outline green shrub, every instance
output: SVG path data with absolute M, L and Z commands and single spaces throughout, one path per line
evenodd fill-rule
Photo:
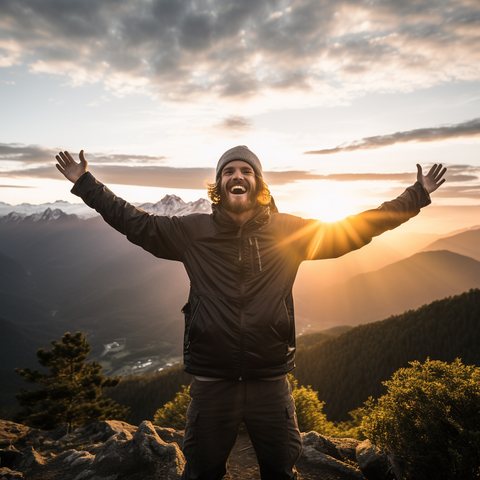
M 411 367 L 398 370 L 389 381 L 383 383 L 387 388 L 387 393 L 375 401 L 371 397 L 366 403 L 362 427 L 366 437 L 378 446 L 394 453 L 401 459 L 406 478 L 413 480 L 465 480 L 479 478 L 480 458 L 480 368 L 463 365 L 458 358 L 451 364 L 427 359 L 424 365 L 417 361 L 410 363 Z
M 186 423 L 186 416 L 187 408 L 190 402 L 189 386 L 183 385 L 181 391 L 177 393 L 174 399 L 166 404 L 155 412 L 153 420 L 153 424 L 163 427 L 172 428 L 177 430 L 181 430 L 185 429 Z
M 352 419 L 342 422 L 334 422 L 335 428 L 335 432 L 330 436 L 341 438 L 352 438 L 360 440 L 365 440 L 365 436 L 362 429 L 362 422 L 364 413 L 362 408 L 359 408 L 348 413 Z
M 335 432 L 335 428 L 332 422 L 327 421 L 326 415 L 322 411 L 324 403 L 318 399 L 318 393 L 309 386 L 298 386 L 298 382 L 290 373 L 288 376 L 292 389 L 292 394 L 295 404 L 297 418 L 299 430 L 303 432 L 315 431 L 323 435 L 332 436 Z

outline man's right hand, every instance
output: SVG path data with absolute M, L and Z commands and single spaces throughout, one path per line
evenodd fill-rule
M 55 157 L 58 163 L 56 166 L 59 171 L 69 180 L 74 184 L 83 174 L 87 172 L 87 167 L 88 163 L 85 159 L 84 152 L 82 149 L 79 154 L 80 163 L 76 162 L 68 152 L 69 151 L 61 152 Z

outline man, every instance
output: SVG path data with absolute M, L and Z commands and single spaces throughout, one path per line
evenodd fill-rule
M 296 421 L 294 405 L 286 375 L 295 367 L 295 332 L 292 287 L 300 263 L 305 260 L 337 257 L 368 244 L 373 237 L 397 226 L 419 213 L 420 208 L 430 203 L 429 195 L 444 182 L 442 165 L 434 165 L 425 177 L 418 164 L 417 182 L 396 199 L 381 206 L 333 224 L 328 224 L 279 213 L 264 182 L 261 164 L 256 155 L 245 146 L 237 146 L 225 152 L 217 163 L 216 182 L 208 187 L 212 204 L 212 215 L 200 214 L 172 218 L 152 215 L 137 209 L 112 193 L 88 172 L 83 150 L 78 164 L 67 151 L 56 156 L 59 171 L 75 184 L 72 191 L 100 213 L 109 224 L 155 256 L 183 262 L 191 282 L 189 298 L 185 307 L 184 370 L 193 375 L 184 444 L 186 462 L 183 479 L 222 479 L 226 472 L 226 463 L 235 442 L 240 423 L 244 420 L 257 455 L 262 479 L 296 479 L 295 463 L 301 453 L 301 443 Z

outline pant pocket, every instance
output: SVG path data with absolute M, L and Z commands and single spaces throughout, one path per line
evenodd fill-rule
M 301 436 L 298 427 L 297 419 L 295 409 L 295 405 L 292 399 L 292 402 L 286 406 L 286 424 L 288 444 L 289 452 L 291 457 L 294 462 L 296 462 L 300 456 L 302 451 Z
M 197 451 L 198 423 L 198 419 L 199 411 L 193 407 L 190 403 L 187 409 L 185 434 L 184 437 L 183 452 L 187 462 L 195 462 Z

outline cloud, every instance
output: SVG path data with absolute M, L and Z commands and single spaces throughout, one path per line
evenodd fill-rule
M 33 163 L 44 163 L 49 161 L 51 162 L 54 157 L 58 152 L 58 150 L 47 149 L 37 146 L 31 145 L 27 146 L 19 144 L 8 144 L 0 143 L 0 161 L 15 162 L 21 162 L 26 164 Z
M 480 199 L 480 185 L 459 186 L 455 186 L 443 185 L 440 189 L 436 191 L 434 195 L 441 198 L 461 198 Z
M 178 168 L 163 166 L 145 166 L 139 167 L 117 166 L 97 166 L 91 168 L 91 172 L 100 179 L 107 184 L 138 185 L 152 187 L 156 187 L 186 189 L 206 189 L 205 181 L 214 178 L 215 174 L 214 169 L 206 168 Z
M 374 181 L 393 182 L 405 184 L 413 183 L 416 179 L 416 172 L 382 173 L 346 173 L 322 175 L 306 171 L 286 171 L 282 172 L 264 172 L 267 183 L 275 185 L 282 185 L 303 180 L 324 180 L 340 182 Z M 480 167 L 465 166 L 460 168 L 452 167 L 448 167 L 448 172 L 446 175 L 448 182 L 474 182 L 478 181 L 480 172 Z M 424 169 L 424 175 L 429 170 Z
M 159 162 L 161 163 L 165 161 L 167 157 L 161 156 L 134 155 L 116 154 L 89 154 L 89 159 L 90 163 L 111 163 L 115 164 L 124 163 L 142 163 Z
M 28 164 L 51 163 L 53 162 L 60 149 L 49 149 L 34 145 L 8 144 L 0 143 L 0 161 L 9 162 L 19 162 L 25 165 Z M 116 154 L 101 154 L 88 154 L 88 161 L 92 163 L 112 163 L 116 164 L 123 163 L 147 163 L 151 162 L 160 163 L 167 159 L 163 156 L 132 155 Z
M 216 127 L 223 130 L 236 131 L 246 131 L 252 129 L 252 125 L 250 121 L 244 117 L 232 115 L 226 118 L 220 123 Z
M 97 165 L 89 166 L 89 171 L 101 181 L 106 184 L 115 184 L 184 189 L 206 189 L 205 181 L 209 179 L 213 179 L 215 175 L 214 169 L 204 168 L 178 168 L 163 166 L 138 166 L 112 165 Z M 51 179 L 62 179 L 62 177 L 51 161 L 51 164 L 34 168 L 14 170 L 6 172 L 0 172 L 0 176 Z
M 146 91 L 165 100 L 182 101 L 194 98 L 248 99 L 288 90 L 306 93 L 317 93 L 316 97 L 330 102 L 332 88 L 342 93 L 337 96 L 360 95 L 367 91 L 407 91 L 417 87 L 423 88 L 448 81 L 472 81 L 480 79 L 480 5 L 473 1 L 443 0 L 425 0 L 421 2 L 366 2 L 358 0 L 111 0 L 58 2 L 54 0 L 3 0 L 0 4 L 0 66 L 27 65 L 31 72 L 66 76 L 72 85 L 102 82 L 106 89 L 120 95 Z
M 476 137 L 480 136 L 480 117 L 460 124 L 446 126 L 416 129 L 402 132 L 397 132 L 393 134 L 367 137 L 349 144 L 344 144 L 331 149 L 326 149 L 304 152 L 304 154 L 314 154 L 321 155 L 360 150 L 375 149 L 394 145 L 399 143 L 416 142 L 425 142 L 442 141 L 451 139 L 462 138 Z

